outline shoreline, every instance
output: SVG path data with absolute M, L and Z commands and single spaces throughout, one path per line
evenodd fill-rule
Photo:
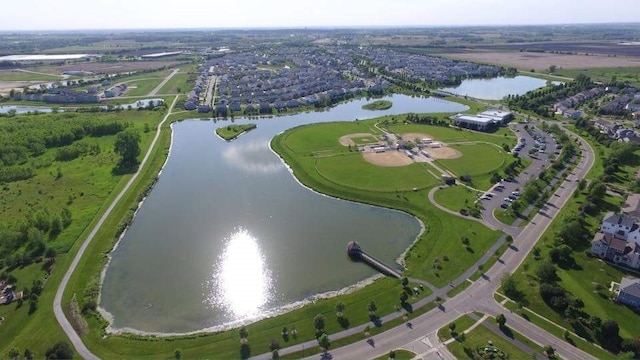
M 179 337 L 197 334 L 211 333 L 229 330 L 244 325 L 255 323 L 265 319 L 275 317 L 301 308 L 318 300 L 331 298 L 352 293 L 365 287 L 384 277 L 384 275 L 377 273 L 371 276 L 339 289 L 311 295 L 303 299 L 271 309 L 258 316 L 252 318 L 233 321 L 197 330 L 185 332 L 156 332 L 139 330 L 129 327 L 118 328 L 113 326 L 115 316 L 101 305 L 103 282 L 112 259 L 113 252 L 117 249 L 142 206 L 148 196 L 147 194 L 138 204 L 132 218 L 131 224 L 124 230 L 107 255 L 107 261 L 100 274 L 100 287 L 97 311 L 108 323 L 104 330 L 107 335 L 117 335 L 132 334 L 141 336 L 168 337 Z M 268 149 L 279 158 L 281 162 L 297 183 L 303 187 L 321 196 L 351 203 L 364 205 L 401 213 L 412 217 L 418 222 L 419 228 L 418 233 L 410 244 L 395 260 L 395 264 L 405 268 L 405 256 L 420 239 L 426 230 L 424 222 L 418 217 L 400 210 L 373 205 L 327 195 L 305 185 L 294 175 L 293 171 L 280 155 L 272 149 L 270 140 Z M 156 177 L 159 179 L 172 154 L 174 135 L 173 127 L 174 123 L 184 121 L 189 119 L 176 120 L 170 124 L 170 141 L 169 150 L 162 166 Z M 282 134 L 278 133 L 274 137 Z

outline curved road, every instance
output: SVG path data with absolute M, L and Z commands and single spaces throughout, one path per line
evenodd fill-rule
M 110 205 L 84 241 L 81 246 L 64 276 L 57 290 L 53 304 L 53 308 L 56 319 L 74 346 L 79 355 L 85 359 L 100 359 L 89 351 L 80 338 L 65 315 L 62 306 L 62 297 L 70 279 L 84 253 L 89 244 L 113 210 L 130 187 L 137 178 L 144 167 L 150 156 L 160 135 L 162 126 L 171 114 L 173 108 L 177 102 L 178 96 L 176 96 L 164 118 L 157 127 L 155 136 L 151 144 L 139 166 L 137 171 L 133 175 L 118 195 Z
M 537 214 L 515 239 L 510 250 L 504 253 L 497 263 L 485 272 L 485 276 L 472 284 L 469 288 L 454 297 L 447 300 L 440 309 L 437 308 L 411 320 L 411 326 L 401 325 L 373 337 L 372 344 L 362 341 L 331 350 L 329 354 L 338 359 L 370 359 L 385 355 L 391 350 L 402 348 L 410 350 L 418 354 L 426 353 L 433 349 L 432 341 L 427 340 L 440 328 L 446 325 L 464 313 L 479 311 L 493 316 L 502 313 L 506 316 L 508 326 L 515 331 L 542 346 L 552 345 L 560 357 L 568 359 L 592 359 L 592 356 L 547 332 L 541 328 L 512 313 L 494 300 L 493 295 L 500 286 L 500 279 L 506 274 L 511 273 L 519 267 L 536 243 L 571 196 L 577 185 L 574 178 L 584 178 L 594 163 L 594 152 L 587 142 L 577 136 L 581 144 L 582 156 L 579 164 L 548 201 L 549 207 L 545 214 Z M 281 355 L 299 351 L 316 345 L 315 340 L 280 350 Z M 360 326 L 331 336 L 332 340 L 360 332 L 364 326 Z M 271 353 L 258 355 L 257 358 L 270 359 Z M 435 293 L 446 293 L 447 288 L 440 289 Z M 313 358 L 320 358 L 322 355 L 314 355 Z

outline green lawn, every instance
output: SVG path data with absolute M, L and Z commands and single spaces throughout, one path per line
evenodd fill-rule
M 489 345 L 488 344 L 489 339 L 494 346 L 498 348 L 508 355 L 512 359 L 526 359 L 530 358 L 530 354 L 525 353 L 514 345 L 500 337 L 484 326 L 479 326 L 464 336 L 464 341 L 455 341 L 446 346 L 456 358 L 463 359 L 468 358 L 464 349 L 469 348 L 476 354 L 477 347 Z
M 15 70 L 0 70 L 0 81 L 57 81 L 61 79 L 61 77 L 56 75 L 37 74 L 33 73 Z
M 165 78 L 148 78 L 146 79 L 141 79 L 127 82 L 128 88 L 123 96 L 146 96 L 158 86 Z
M 180 73 L 180 72 L 176 74 L 160 89 L 159 94 L 176 94 L 180 92 L 184 93 L 189 91 L 190 89 L 188 82 L 189 74 L 185 73 Z
M 434 186 L 437 180 L 430 174 L 429 174 L 424 166 L 416 163 L 407 166 L 397 167 L 382 167 L 368 163 L 359 152 L 353 152 L 347 154 L 328 157 L 319 157 L 314 159 L 317 174 L 327 180 L 341 186 L 363 190 L 374 191 L 410 191 L 415 188 L 424 188 Z
M 340 137 L 358 133 L 368 133 L 374 135 L 379 135 L 382 133 L 372 125 L 376 123 L 372 121 L 358 121 L 356 122 L 339 122 L 319 124 L 305 125 L 295 128 L 295 136 L 290 136 L 291 131 L 286 132 L 283 136 L 283 144 L 288 150 L 300 155 L 314 152 L 318 153 L 326 150 L 337 151 L 346 150 L 346 147 L 339 143 Z
M 512 158 L 511 155 L 505 154 L 504 150 L 492 145 L 481 143 L 470 145 L 458 145 L 456 144 L 450 145 L 450 148 L 459 151 L 463 155 L 455 159 L 443 159 L 437 160 L 437 163 L 448 169 L 458 176 L 466 174 L 473 177 L 479 175 L 486 174 L 500 169 L 505 164 L 507 157 Z
M 397 360 L 408 360 L 413 359 L 416 355 L 416 354 L 410 351 L 404 350 L 395 350 L 395 355 L 394 359 Z M 374 360 L 388 360 L 389 358 L 388 354 L 379 357 Z
M 454 332 L 460 334 L 462 333 L 473 325 L 476 321 L 476 320 L 466 315 L 462 315 L 452 322 L 455 326 Z M 439 329 L 437 333 L 438 339 L 442 342 L 452 338 L 452 333 L 449 327 L 451 325 L 449 324 Z
M 434 195 L 434 198 L 437 203 L 453 211 L 457 212 L 461 209 L 471 207 L 473 207 L 478 195 L 483 194 L 463 186 L 451 186 L 449 187 L 443 187 L 436 191 Z

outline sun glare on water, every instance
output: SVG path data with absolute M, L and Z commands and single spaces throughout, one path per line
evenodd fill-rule
M 224 250 L 214 268 L 212 279 L 213 289 L 211 289 L 211 295 L 208 301 L 211 306 L 226 309 L 234 319 L 249 318 L 260 314 L 262 307 L 269 301 L 273 287 L 271 274 L 266 265 L 266 261 L 257 241 L 247 230 L 240 228 L 229 237 Z

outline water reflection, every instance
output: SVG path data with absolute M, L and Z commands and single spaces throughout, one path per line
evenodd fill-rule
M 272 276 L 266 265 L 265 258 L 256 239 L 246 230 L 241 228 L 231 235 L 219 259 L 214 267 L 212 279 L 212 287 L 208 301 L 210 307 L 222 308 L 239 318 L 249 318 L 259 314 L 263 307 L 271 298 L 273 289 Z
M 254 142 L 241 143 L 237 142 L 223 150 L 223 159 L 229 164 L 243 171 L 251 173 L 263 173 L 265 174 L 274 173 L 284 168 L 278 159 L 270 152 L 268 142 L 262 142 L 252 141 Z

